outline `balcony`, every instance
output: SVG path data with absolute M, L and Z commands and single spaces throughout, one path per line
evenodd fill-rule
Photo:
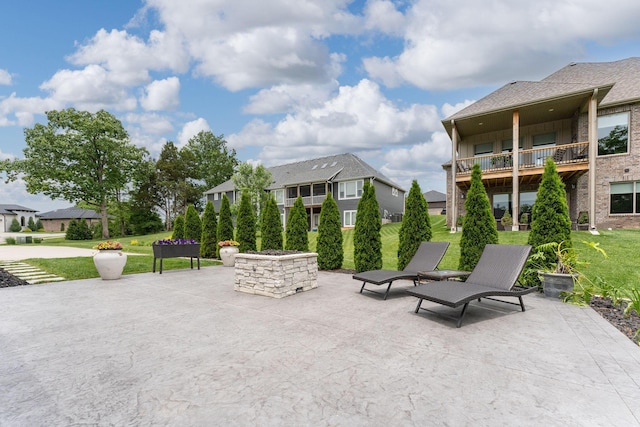
M 588 156 L 589 142 L 584 142 L 524 150 L 519 150 L 518 174 L 520 179 L 520 183 L 535 183 L 540 181 L 547 158 L 551 157 L 556 163 L 558 172 L 564 181 L 582 175 L 588 171 Z M 503 153 L 463 158 L 456 160 L 456 184 L 462 188 L 468 188 L 470 184 L 472 166 L 477 163 L 481 166 L 483 183 L 488 187 L 503 186 L 510 186 L 512 181 L 513 153 Z
M 303 202 L 305 207 L 312 206 L 318 206 L 322 204 L 326 198 L 326 193 L 321 195 L 317 195 L 302 197 Z M 294 204 L 297 198 L 285 198 L 285 207 L 292 207 Z

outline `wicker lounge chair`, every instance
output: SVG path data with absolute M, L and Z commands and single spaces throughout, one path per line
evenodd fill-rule
M 511 245 L 489 244 L 485 248 L 478 263 L 465 282 L 451 281 L 430 282 L 406 291 L 419 299 L 415 312 L 417 313 L 421 309 L 434 313 L 440 316 L 457 320 L 457 327 L 460 327 L 464 316 L 471 301 L 496 296 L 517 297 L 522 311 L 526 311 L 521 295 L 536 291 L 537 287 L 527 288 L 515 286 L 528 258 L 531 248 L 527 245 Z M 464 305 L 459 317 L 449 316 L 421 307 L 423 300 L 429 301 L 455 308 Z M 519 304 L 499 299 L 495 301 L 517 305 Z
M 360 293 L 366 290 L 370 292 L 382 294 L 382 292 L 366 289 L 365 286 L 368 283 L 375 285 L 389 284 L 384 295 L 384 300 L 386 300 L 392 284 L 395 280 L 412 280 L 416 286 L 419 278 L 418 271 L 430 271 L 435 270 L 442 259 L 449 245 L 449 242 L 422 242 L 410 262 L 402 271 L 392 270 L 374 270 L 358 273 L 353 275 L 353 279 L 363 281 Z

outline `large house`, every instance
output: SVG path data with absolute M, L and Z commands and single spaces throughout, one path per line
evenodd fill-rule
M 50 232 L 63 232 L 67 230 L 69 225 L 72 220 L 81 221 L 85 221 L 90 229 L 93 225 L 101 223 L 101 215 L 93 210 L 74 207 L 60 209 L 46 212 L 39 215 L 45 231 Z
M 274 195 L 279 207 L 284 225 L 297 197 L 301 196 L 306 208 L 309 227 L 312 231 L 318 228 L 321 206 L 327 194 L 331 193 L 337 203 L 342 220 L 343 227 L 353 227 L 355 223 L 357 206 L 361 197 L 364 182 L 368 181 L 375 187 L 381 215 L 383 221 L 396 222 L 401 220 L 404 209 L 404 197 L 405 191 L 355 155 L 347 153 L 268 168 L 272 175 L 272 184 L 266 189 Z M 219 212 L 222 196 L 226 194 L 232 204 L 241 198 L 232 181 L 229 180 L 205 192 L 207 199 L 212 201 L 216 210 Z
M 494 215 L 498 221 L 507 210 L 514 218 L 513 228 L 517 229 L 521 213 L 529 211 L 535 199 L 546 159 L 552 157 L 564 183 L 571 218 L 575 222 L 580 212 L 587 212 L 591 229 L 614 227 L 640 227 L 640 57 L 605 63 L 572 63 L 540 81 L 519 81 L 508 84 L 442 121 L 452 141 L 452 162 L 442 166 L 447 171 L 447 224 L 454 227 L 458 215 L 464 215 L 464 199 L 470 183 L 472 165 L 478 163 L 482 170 L 482 180 L 493 206 Z
M 8 232 L 14 219 L 16 219 L 20 225 L 22 229 L 26 228 L 30 218 L 35 222 L 37 221 L 36 214 L 37 211 L 23 206 L 12 204 L 0 204 L 0 232 Z

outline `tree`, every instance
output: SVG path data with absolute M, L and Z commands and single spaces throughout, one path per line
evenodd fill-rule
M 220 209 L 219 214 L 217 230 L 217 241 L 234 240 L 234 228 L 229 200 L 225 193 L 222 197 Z M 218 256 L 219 254 L 219 246 L 216 249 Z
M 36 222 L 36 230 L 39 231 L 44 229 L 44 227 L 40 219 L 39 218 Z
M 184 224 L 185 226 L 185 220 L 183 216 L 178 214 L 175 218 L 174 222 L 173 227 L 172 239 L 184 239 L 185 237 L 185 229 Z
M 459 262 L 459 270 L 471 271 L 477 264 L 484 249 L 487 244 L 498 244 L 498 235 L 496 221 L 491 211 L 491 205 L 485 189 L 482 183 L 481 170 L 479 164 L 474 164 L 472 169 L 470 189 L 468 190 L 465 205 L 466 214 L 464 217 L 462 235 L 460 241 L 461 254 Z
M 165 222 L 168 230 L 171 230 L 172 218 L 174 218 L 186 208 L 186 202 L 182 191 L 186 187 L 188 174 L 187 169 L 187 165 L 174 143 L 169 141 L 164 144 L 158 160 L 156 163 L 157 177 L 157 182 L 163 202 L 162 201 L 161 208 L 165 214 Z
M 19 232 L 23 229 L 22 228 L 19 222 L 16 218 L 13 218 L 13 219 L 10 226 L 9 231 L 14 232 Z
M 342 245 L 343 241 L 341 227 L 341 219 L 337 204 L 329 192 L 321 207 L 320 222 L 318 226 L 317 256 L 318 267 L 322 270 L 333 270 L 341 268 L 343 262 L 344 254 Z
M 268 199 L 261 215 L 261 233 L 262 237 L 261 242 L 261 250 L 281 250 L 283 247 L 283 230 L 280 211 L 273 196 Z
M 262 165 L 258 165 L 254 168 L 249 162 L 239 164 L 237 172 L 233 175 L 232 180 L 236 189 L 242 192 L 248 192 L 251 198 L 251 202 L 253 206 L 256 217 L 259 217 L 260 211 L 271 195 L 265 191 L 272 182 L 272 177 L 271 172 Z
M 256 251 L 256 220 L 251 202 L 251 198 L 248 192 L 244 191 L 242 194 L 237 219 L 237 240 L 240 244 L 238 250 L 242 253 L 250 251 Z
M 155 208 L 161 208 L 163 201 L 158 184 L 158 178 L 156 168 L 156 161 L 147 159 L 133 176 L 133 187 L 129 193 L 130 209 L 130 223 L 134 234 L 141 235 L 156 233 L 163 229 L 162 221 Z
M 398 260 L 397 270 L 403 270 L 413 257 L 417 251 L 421 243 L 431 240 L 432 234 L 428 209 L 428 204 L 421 190 L 417 180 L 414 180 L 405 203 L 405 211 L 399 233 Z
M 70 108 L 62 111 L 50 111 L 46 113 L 48 121 L 47 125 L 37 124 L 32 128 L 25 129 L 25 139 L 27 147 L 23 150 L 26 158 L 3 162 L 2 168 L 7 171 L 7 181 L 13 181 L 22 176 L 26 184 L 27 191 L 32 194 L 41 193 L 55 199 L 60 198 L 73 202 L 83 201 L 99 209 L 102 221 L 103 238 L 109 238 L 107 206 L 109 201 L 114 200 L 116 194 L 127 186 L 146 154 L 146 150 L 137 147 L 130 143 L 127 134 L 119 120 L 109 113 L 103 110 L 93 113 Z
M 28 223 L 27 227 L 31 230 L 33 231 L 37 231 L 36 225 L 33 219 L 33 217 L 29 217 Z
M 550 157 L 546 162 L 542 178 L 532 210 L 531 221 L 531 230 L 527 241 L 534 249 L 541 245 L 554 242 L 558 244 L 562 243 L 562 247 L 568 251 L 572 251 L 571 228 L 571 221 L 568 213 L 565 186 L 557 172 L 555 164 Z M 549 248 L 545 253 L 546 264 L 539 267 L 543 268 L 551 266 L 555 261 L 555 254 Z M 537 275 L 535 278 L 527 277 L 528 284 L 532 284 L 531 279 L 536 283 Z
M 200 241 L 202 233 L 202 227 L 201 220 L 198 213 L 193 205 L 189 205 L 186 212 L 184 230 L 184 238 L 192 240 Z
M 189 140 L 183 150 L 189 153 L 192 160 L 193 178 L 205 183 L 199 186 L 201 193 L 206 190 L 210 189 L 226 181 L 232 177 L 234 170 L 239 163 L 236 157 L 236 150 L 228 150 L 227 143 L 223 135 L 216 136 L 210 131 L 201 131 Z
M 202 234 L 200 240 L 201 245 L 200 252 L 200 256 L 204 258 L 214 258 L 216 255 L 216 249 L 217 243 L 216 239 L 217 225 L 217 217 L 213 203 L 208 201 L 205 208 L 202 219 Z
M 380 232 L 381 226 L 379 207 L 375 193 L 375 187 L 366 181 L 363 186 L 363 192 L 357 208 L 355 229 L 354 230 L 354 259 L 355 269 L 359 272 L 380 269 L 382 268 L 382 249 Z
M 289 213 L 286 229 L 286 238 L 285 249 L 304 252 L 309 252 L 308 239 L 308 225 L 307 214 L 302 199 L 299 195 Z
M 86 221 L 80 220 L 72 219 L 69 224 L 69 225 L 65 234 L 65 239 L 70 240 L 92 240 L 92 234 L 90 230 Z

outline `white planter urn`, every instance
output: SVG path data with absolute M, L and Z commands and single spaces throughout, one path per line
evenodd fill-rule
M 99 274 L 103 280 L 112 280 L 119 279 L 121 276 L 127 260 L 127 255 L 120 250 L 100 250 L 93 256 L 94 263 Z
M 229 267 L 233 267 L 235 264 L 235 256 L 239 251 L 238 247 L 234 246 L 224 246 L 219 249 L 220 257 L 224 266 Z

